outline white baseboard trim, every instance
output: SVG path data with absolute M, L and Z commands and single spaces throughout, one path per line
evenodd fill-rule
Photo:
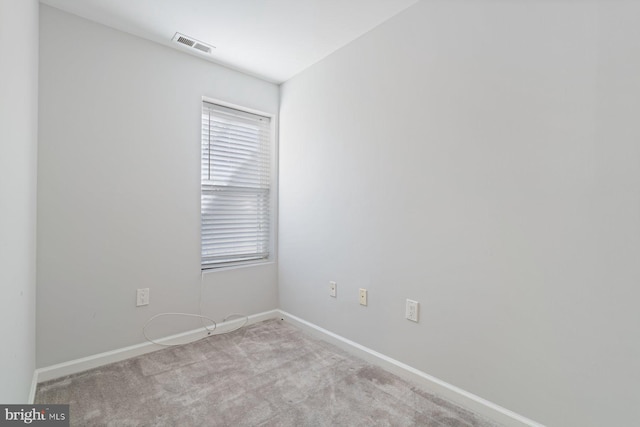
M 543 425 L 439 379 L 373 350 L 279 309 L 248 316 L 247 325 L 275 318 L 279 318 L 289 322 L 314 335 L 405 379 L 419 384 L 428 390 L 452 402 L 506 426 L 521 427 L 544 427 Z M 28 403 L 33 404 L 38 383 L 66 376 L 162 349 L 166 347 L 147 342 L 135 345 L 86 357 L 34 370 Z M 206 337 L 208 332 L 200 328 L 156 340 L 164 344 L 176 342 L 183 343 Z M 241 318 L 219 324 L 216 330 L 219 334 L 237 327 L 245 320 Z
M 317 337 L 333 344 L 369 362 L 412 382 L 417 383 L 433 393 L 473 412 L 507 426 L 520 427 L 524 426 L 531 427 L 544 427 L 543 425 L 473 394 L 414 368 L 327 330 L 281 310 L 277 310 L 280 314 L 280 318 L 295 325 Z
M 30 404 L 34 404 L 35 399 L 35 395 L 38 381 L 38 375 L 37 370 L 34 370 L 34 372 L 32 376 L 32 380 L 30 389 L 27 403 Z
M 166 347 L 147 342 L 82 358 L 42 368 L 35 369 L 30 397 L 32 403 L 35 392 L 37 383 L 62 377 L 91 369 L 162 349 Z M 208 333 L 202 328 L 189 331 L 155 340 L 161 344 L 177 343 L 185 343 L 206 337 Z M 280 313 L 277 309 L 248 316 L 247 324 L 251 324 L 274 318 L 280 318 Z M 217 325 L 216 331 L 212 334 L 223 333 L 239 326 L 245 321 L 244 317 L 232 320 Z

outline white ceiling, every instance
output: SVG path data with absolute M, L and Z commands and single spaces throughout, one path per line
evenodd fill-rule
M 177 31 L 216 47 L 211 55 L 210 60 L 277 83 L 285 81 L 418 1 L 414 0 L 40 0 L 46 4 L 120 30 L 163 44 L 182 49 L 171 40 Z

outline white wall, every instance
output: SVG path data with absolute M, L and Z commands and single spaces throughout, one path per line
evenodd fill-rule
M 640 122 L 637 115 L 640 110 L 640 3 L 628 1 L 442 1 L 421 2 L 284 84 L 281 92 L 279 296 L 284 310 L 387 355 L 530 418 L 552 426 L 637 425 L 640 418 L 640 309 Z M 403 320 L 405 298 L 421 302 L 420 324 Z M 369 289 L 369 307 L 358 306 L 357 288 Z M 328 280 L 338 281 L 338 299 L 328 297 Z
M 41 367 L 142 342 L 141 327 L 151 315 L 162 312 L 197 313 L 200 284 L 199 191 L 201 96 L 207 96 L 270 113 L 278 113 L 279 87 L 183 53 L 74 16 L 43 5 L 41 13 L 39 181 L 38 198 L 38 280 L 37 365 Z M 277 269 L 274 263 L 204 275 L 203 313 L 219 321 L 231 312 L 251 314 L 277 308 Z M 171 318 L 154 324 L 148 332 L 157 337 L 200 326 L 200 321 Z M 150 306 L 135 308 L 135 289 L 150 287 Z
M 0 347 L 0 403 L 27 403 L 35 362 L 36 208 L 37 115 L 38 109 L 38 0 L 2 0 L 0 4 L 0 235 L 0 335 L 2 343 Z

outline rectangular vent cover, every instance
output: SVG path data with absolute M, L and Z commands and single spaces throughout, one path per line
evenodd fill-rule
M 199 51 L 206 54 L 210 54 L 215 47 L 180 33 L 176 33 L 172 40 L 177 43 Z

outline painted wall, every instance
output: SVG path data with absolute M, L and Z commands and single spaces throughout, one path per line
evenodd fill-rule
M 640 122 L 636 116 L 640 110 L 640 3 L 628 1 L 442 1 L 422 1 L 284 84 L 281 90 L 279 299 L 284 310 L 537 421 L 553 426 L 637 425 L 640 418 L 640 309 Z M 419 324 L 403 319 L 405 298 L 421 302 Z M 369 289 L 369 307 L 359 307 L 357 289 Z M 328 297 L 328 281 L 338 281 L 338 299 Z
M 39 180 L 38 199 L 38 272 L 37 366 L 46 366 L 143 342 L 141 328 L 148 318 L 160 312 L 197 313 L 201 283 L 199 224 L 200 113 L 202 95 L 270 113 L 278 113 L 279 87 L 183 53 L 77 17 L 43 5 L 41 15 Z M 277 269 L 274 263 L 203 275 L 202 313 L 219 321 L 231 312 L 251 314 L 277 308 Z M 201 326 L 195 319 L 163 318 L 149 328 L 150 335 L 160 337 Z M 150 287 L 150 306 L 135 308 L 136 289 Z
M 35 364 L 36 211 L 36 187 L 38 86 L 38 0 L 3 0 L 0 4 L 0 236 L 0 335 L 2 342 L 0 349 L 0 403 L 27 403 Z

